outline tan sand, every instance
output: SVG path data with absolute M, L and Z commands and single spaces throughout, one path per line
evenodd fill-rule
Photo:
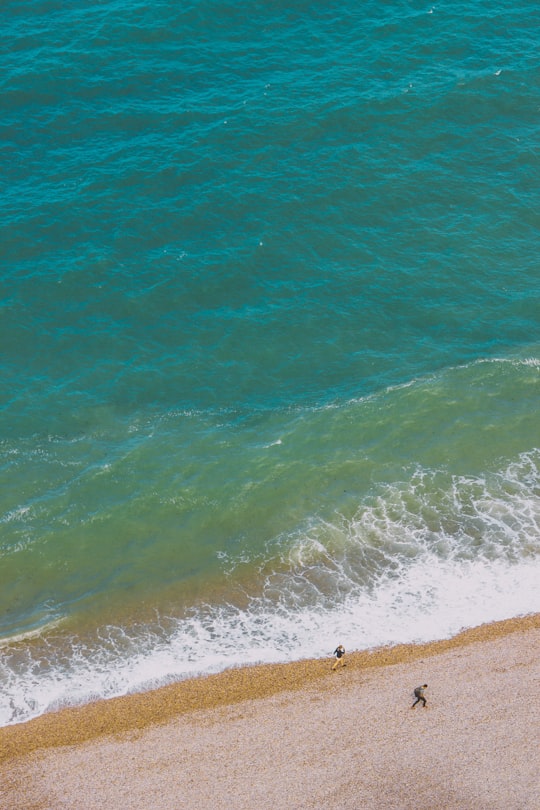
M 244 810 L 331 808 L 352 810 L 540 810 L 540 615 L 534 616 L 487 625 L 435 644 L 403 646 L 347 656 L 347 667 L 331 672 L 332 660 L 305 661 L 289 665 L 252 667 L 186 682 L 147 693 L 47 715 L 25 724 L 0 729 L 0 810 L 178 810 L 182 808 Z M 413 687 L 427 681 L 428 707 L 411 710 Z

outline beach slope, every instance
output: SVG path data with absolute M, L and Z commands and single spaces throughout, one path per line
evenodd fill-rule
M 471 629 L 450 640 L 424 645 L 408 645 L 364 653 L 347 654 L 347 667 L 331 672 L 331 660 L 304 661 L 291 664 L 238 669 L 149 692 L 50 714 L 25 724 L 0 729 L 0 807 L 12 810 L 104 810 L 111 807 L 126 810 L 228 809 L 323 808 L 390 810 L 537 810 L 540 806 L 540 617 L 536 615 Z M 411 709 L 413 687 L 427 682 L 428 707 Z

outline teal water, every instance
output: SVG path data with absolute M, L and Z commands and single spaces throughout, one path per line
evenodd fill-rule
M 535 55 L 538 6 L 497 2 L 488 9 L 471 4 L 259 4 L 145 2 L 33 2 L 7 4 L 3 66 L 1 269 L 0 532 L 0 724 L 18 722 L 61 705 L 118 694 L 237 664 L 325 655 L 341 641 L 348 648 L 439 638 L 476 623 L 539 610 L 540 464 L 539 71 Z

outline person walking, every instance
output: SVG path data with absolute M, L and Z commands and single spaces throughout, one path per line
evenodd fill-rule
M 345 666 L 344 658 L 345 654 L 345 649 L 342 644 L 338 645 L 333 654 L 335 656 L 336 660 L 332 667 L 332 671 L 335 671 L 338 665 Z
M 414 696 L 417 698 L 411 707 L 413 710 L 419 701 L 423 701 L 423 707 L 426 707 L 426 699 L 424 695 L 424 691 L 429 685 L 425 684 L 414 689 Z

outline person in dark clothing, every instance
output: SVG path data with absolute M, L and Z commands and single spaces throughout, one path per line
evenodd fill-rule
M 423 701 L 423 707 L 426 707 L 426 699 L 424 696 L 424 691 L 429 685 L 425 684 L 414 689 L 414 695 L 416 699 L 411 708 L 413 708 L 421 701 Z
M 332 667 L 333 672 L 341 663 L 341 666 L 345 666 L 344 658 L 345 654 L 345 649 L 342 645 L 338 645 L 333 654 L 336 658 L 336 660 Z

